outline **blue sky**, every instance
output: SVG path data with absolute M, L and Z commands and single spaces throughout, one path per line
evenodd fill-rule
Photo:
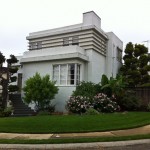
M 103 30 L 107 32 L 112 31 L 124 42 L 124 46 L 129 42 L 138 43 L 142 44 L 142 41 L 150 40 L 150 0 L 0 0 L 0 50 L 7 58 L 10 54 L 19 55 L 23 54 L 23 52 L 28 50 L 26 36 L 31 32 L 43 30 L 76 24 L 81 23 L 82 21 L 82 13 L 89 11 L 95 11 L 101 18 L 101 26 Z M 146 47 L 148 45 L 145 43 Z

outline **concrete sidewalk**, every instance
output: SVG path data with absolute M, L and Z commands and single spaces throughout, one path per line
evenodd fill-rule
M 150 139 L 146 139 L 142 140 L 123 141 L 111 142 L 101 142 L 87 143 L 83 143 L 63 144 L 0 144 L 0 150 L 34 150 L 32 149 L 41 150 L 86 150 L 112 150 L 134 150 L 132 149 L 141 150 L 146 150 L 150 149 Z M 150 125 L 149 125 L 141 127 L 132 129 L 122 130 L 112 131 L 104 132 L 100 132 L 80 133 L 76 133 L 56 134 L 27 134 L 7 133 L 0 133 L 0 139 L 36 139 L 40 140 L 40 139 L 67 138 L 92 137 L 113 137 L 122 136 L 135 135 L 150 134 Z
M 10 133 L 0 133 L 0 139 L 40 139 L 38 140 L 42 139 L 46 139 L 59 138 L 74 138 L 85 137 L 83 138 L 90 137 L 113 137 L 124 136 L 137 135 L 150 134 L 150 125 L 145 126 L 137 128 L 124 130 L 111 131 L 103 132 L 96 132 L 80 133 L 72 133 L 56 134 L 26 134 Z

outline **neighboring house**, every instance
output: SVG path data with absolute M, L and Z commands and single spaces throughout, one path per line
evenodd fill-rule
M 56 81 L 56 84 L 59 88 L 59 92 L 56 96 L 54 101 L 53 101 L 56 105 L 56 110 L 61 112 L 65 111 L 65 104 L 69 97 L 72 93 L 72 91 L 76 89 L 76 85 L 83 80 L 87 81 L 91 81 L 95 83 L 100 83 L 102 74 L 106 74 L 108 77 L 113 76 L 115 77 L 122 62 L 122 54 L 123 44 L 121 40 L 112 32 L 104 32 L 101 28 L 101 19 L 95 12 L 91 11 L 89 12 L 83 13 L 83 23 L 64 27 L 48 30 L 31 33 L 26 37 L 29 42 L 29 51 L 25 52 L 20 60 L 22 67 L 22 86 L 24 86 L 26 80 L 31 77 L 37 72 L 43 75 L 49 74 L 52 80 Z

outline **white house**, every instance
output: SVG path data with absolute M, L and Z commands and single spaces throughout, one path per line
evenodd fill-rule
M 122 57 L 123 42 L 112 32 L 104 32 L 101 28 L 101 19 L 95 12 L 91 11 L 89 12 L 83 13 L 83 22 L 79 24 L 58 28 L 31 33 L 26 37 L 29 42 L 29 51 L 25 52 L 19 62 L 22 64 L 22 86 L 24 86 L 25 81 L 30 77 L 31 77 L 37 72 L 43 75 L 49 74 L 52 80 L 56 80 L 56 84 L 59 88 L 59 92 L 56 96 L 54 101 L 53 101 L 56 105 L 56 110 L 61 112 L 65 111 L 65 104 L 72 92 L 76 87 L 79 82 L 83 80 L 87 81 L 91 81 L 95 83 L 100 83 L 102 74 L 106 74 L 108 77 L 112 76 L 116 76 L 118 70 L 122 63 L 121 61 Z

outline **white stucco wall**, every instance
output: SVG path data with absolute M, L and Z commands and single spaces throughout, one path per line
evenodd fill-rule
M 112 32 L 108 32 L 107 34 L 109 38 L 107 47 L 106 62 L 106 73 L 107 77 L 116 77 L 117 72 L 118 74 L 118 69 L 121 67 L 122 63 L 123 62 L 118 61 L 117 58 L 117 47 L 122 50 L 123 50 L 123 42 Z
M 88 77 L 85 76 L 88 75 L 84 73 L 85 67 L 85 62 L 81 60 L 73 59 L 69 60 L 45 61 L 40 62 L 36 62 L 24 63 L 23 66 L 23 76 L 22 80 L 23 86 L 24 88 L 25 82 L 28 78 L 33 77 L 33 74 L 34 76 L 36 72 L 40 73 L 41 76 L 43 76 L 47 74 L 49 74 L 51 79 L 52 79 L 53 71 L 53 65 L 56 64 L 64 64 L 73 63 L 77 63 L 81 65 L 81 70 L 80 72 L 81 80 L 85 80 L 83 79 Z M 64 112 L 66 111 L 65 109 L 66 101 L 67 101 L 69 96 L 71 95 L 73 90 L 75 90 L 76 87 L 71 85 L 72 86 L 58 86 L 59 90 L 57 95 L 55 96 L 55 100 L 53 100 L 53 104 L 55 104 L 55 110 L 60 112 Z M 34 108 L 34 104 L 29 106 L 32 108 Z M 23 97 L 23 92 L 22 95 Z
M 91 81 L 95 83 L 99 83 L 101 80 L 102 75 L 105 74 L 105 63 L 106 59 L 105 61 L 105 56 L 104 56 L 97 52 L 93 50 L 87 50 L 86 53 L 89 58 L 88 67 L 87 66 L 88 70 L 88 81 Z

